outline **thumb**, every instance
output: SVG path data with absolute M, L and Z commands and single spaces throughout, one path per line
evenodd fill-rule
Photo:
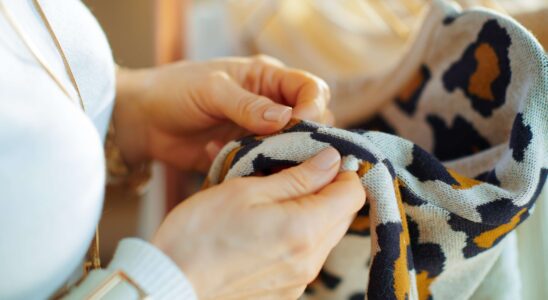
M 292 114 L 292 108 L 276 103 L 268 98 L 248 91 L 232 79 L 224 72 L 218 72 L 213 75 L 213 83 L 210 90 L 209 99 L 211 103 L 210 107 L 217 116 L 227 118 L 242 127 L 256 134 L 269 134 L 281 129 L 289 122 Z
M 258 194 L 262 200 L 267 202 L 276 201 L 280 201 L 303 196 L 316 192 L 332 181 L 338 173 L 341 158 L 339 153 L 334 148 L 329 147 L 310 159 L 299 165 L 282 171 L 276 174 L 265 177 L 258 178 L 253 188 L 257 190 Z

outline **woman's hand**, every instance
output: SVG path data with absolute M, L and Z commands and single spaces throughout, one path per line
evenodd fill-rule
M 299 297 L 308 283 L 315 278 L 329 253 L 346 232 L 354 215 L 364 205 L 365 195 L 358 176 L 352 172 L 338 173 L 341 158 L 334 148 L 329 148 L 313 158 L 300 165 L 267 177 L 250 177 L 233 179 L 194 195 L 175 208 L 168 216 L 153 239 L 153 243 L 173 259 L 181 268 L 192 283 L 200 299 L 295 299 Z
M 327 85 L 320 79 L 306 72 L 287 68 L 276 60 L 262 55 L 251 58 L 228 58 L 204 62 L 182 62 L 153 69 L 137 70 L 126 70 L 122 69 L 118 72 L 117 101 L 114 113 L 114 123 L 116 131 L 116 141 L 126 161 L 133 165 L 152 158 L 164 161 L 183 169 L 192 169 L 207 170 L 213 157 L 227 141 L 249 133 L 260 134 L 270 134 L 284 127 L 291 117 L 331 123 L 333 118 L 327 107 L 329 92 Z

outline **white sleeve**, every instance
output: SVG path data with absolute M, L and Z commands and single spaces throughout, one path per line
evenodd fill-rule
M 106 269 L 94 270 L 86 277 L 84 281 L 70 291 L 70 293 L 63 299 L 85 299 L 111 275 L 117 270 L 121 270 L 127 275 L 142 289 L 153 299 L 163 300 L 166 299 L 197 300 L 197 297 L 191 284 L 174 262 L 161 251 L 152 245 L 142 240 L 135 238 L 128 238 L 121 241 L 111 262 Z M 138 299 L 138 291 L 130 284 L 126 282 L 118 285 L 109 292 L 103 299 Z

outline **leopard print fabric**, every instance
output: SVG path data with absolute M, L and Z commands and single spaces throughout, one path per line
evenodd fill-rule
M 217 184 L 229 178 L 261 174 L 267 175 L 282 167 L 291 166 L 303 161 L 329 146 L 336 147 L 343 157 L 341 169 L 358 172 L 368 197 L 367 204 L 360 210 L 348 233 L 330 255 L 317 280 L 311 284 L 304 298 L 311 299 L 464 299 L 471 296 L 500 254 L 504 238 L 530 215 L 548 175 L 548 60 L 535 39 L 514 20 L 483 10 L 458 11 L 440 1 L 434 2 L 443 15 L 431 31 L 431 46 L 421 55 L 417 70 L 377 115 L 349 130 L 334 128 L 303 121 L 293 121 L 280 133 L 264 137 L 248 137 L 229 143 L 216 158 L 208 176 L 208 184 Z

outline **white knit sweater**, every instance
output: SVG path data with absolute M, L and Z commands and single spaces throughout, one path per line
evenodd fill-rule
M 95 19 L 79 0 L 41 0 L 42 6 L 66 54 L 86 105 L 86 113 L 68 99 L 30 53 L 1 13 L 0 16 L 0 191 L 0 299 L 42 299 L 53 295 L 80 267 L 101 212 L 105 180 L 105 171 L 102 144 L 113 107 L 115 88 L 114 64 L 108 42 Z M 129 239 L 121 242 L 109 269 L 93 272 L 83 284 L 74 290 L 70 297 L 81 298 L 112 271 L 122 269 L 148 293 L 156 299 L 195 299 L 194 291 L 182 273 L 170 259 L 152 245 L 137 239 Z M 72 94 L 76 93 L 64 68 L 63 63 L 54 43 L 31 0 L 1 0 Z M 136 296 L 135 291 L 127 286 L 116 290 L 116 297 L 127 299 Z

